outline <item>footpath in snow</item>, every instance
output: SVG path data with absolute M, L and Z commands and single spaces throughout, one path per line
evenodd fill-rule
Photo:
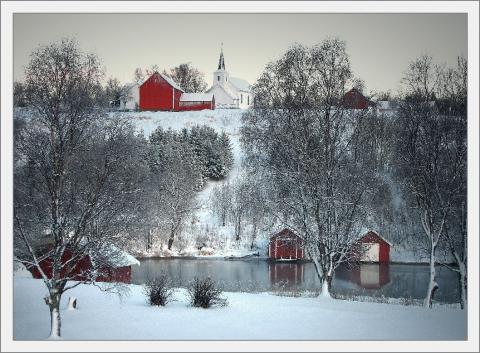
M 82 285 L 64 294 L 61 306 L 63 339 L 70 340 L 465 340 L 467 335 L 467 311 L 444 306 L 427 309 L 422 307 L 311 298 L 282 297 L 269 294 L 225 293 L 229 303 L 228 307 L 205 309 L 189 307 L 185 289 L 176 290 L 176 300 L 165 307 L 153 307 L 148 305 L 139 285 L 129 285 L 129 295 L 120 300 L 118 296 L 106 293 L 93 286 Z M 14 340 L 34 340 L 47 338 L 49 334 L 49 310 L 42 298 L 47 290 L 41 280 L 14 277 Z M 68 296 L 78 297 L 78 310 L 67 310 Z

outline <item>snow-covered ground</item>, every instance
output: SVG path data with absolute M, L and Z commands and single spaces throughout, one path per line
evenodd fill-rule
M 192 339 L 205 340 L 267 340 L 462 340 L 467 338 L 467 312 L 447 306 L 437 306 L 430 310 L 422 307 L 298 297 L 286 297 L 269 294 L 225 293 L 230 306 L 221 308 L 202 309 L 189 306 L 185 290 L 178 289 L 175 295 L 177 300 L 164 307 L 151 307 L 147 303 L 141 286 L 129 285 L 129 295 L 121 300 L 115 295 L 106 293 L 93 286 L 81 285 L 65 294 L 61 306 L 63 338 L 69 340 L 182 340 Z M 24 340 L 45 339 L 49 334 L 49 310 L 42 299 L 46 290 L 41 280 L 14 277 L 14 339 Z M 75 296 L 78 300 L 78 310 L 67 310 L 68 296 Z

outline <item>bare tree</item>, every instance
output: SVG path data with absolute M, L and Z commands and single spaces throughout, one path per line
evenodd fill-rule
M 402 81 L 406 89 L 406 94 L 412 97 L 416 100 L 421 100 L 425 102 L 432 101 L 435 97 L 435 93 L 437 89 L 439 76 L 438 73 L 438 67 L 433 62 L 433 58 L 428 55 L 423 55 L 410 62 L 409 66 L 403 77 Z
M 467 60 L 459 56 L 456 67 L 450 68 L 442 68 L 439 72 L 440 76 L 438 94 L 440 113 L 446 116 L 449 121 L 448 129 L 450 132 L 448 141 L 444 152 L 447 158 L 447 167 L 455 177 L 457 184 L 452 191 L 452 200 L 449 215 L 446 220 L 446 224 L 444 228 L 445 240 L 450 253 L 455 261 L 456 267 L 448 267 L 458 273 L 461 298 L 461 308 L 465 307 L 467 300 L 467 213 L 466 205 L 467 193 L 467 78 Z
M 108 103 L 111 108 L 118 108 L 120 105 L 123 94 L 123 88 L 118 79 L 114 78 L 110 78 L 107 82 L 106 86 L 105 91 L 106 98 Z
M 226 226 L 227 220 L 230 213 L 230 209 L 232 201 L 232 189 L 229 183 L 225 181 L 218 185 L 213 188 L 211 199 L 212 210 L 216 213 L 220 220 L 221 226 Z
M 142 84 L 145 78 L 145 76 L 141 68 L 136 68 L 134 72 L 134 78 L 133 80 L 135 84 L 140 85 Z
M 35 111 L 31 119 L 16 132 L 15 143 L 14 221 L 15 253 L 18 259 L 39 272 L 48 291 L 45 301 L 50 308 L 51 324 L 51 337 L 61 336 L 60 302 L 64 292 L 82 283 L 94 283 L 101 270 L 93 263 L 91 270 L 81 274 L 83 279 L 75 284 L 68 281 L 77 277 L 73 275 L 80 261 L 87 256 L 106 258 L 120 256 L 106 250 L 109 243 L 121 244 L 123 238 L 135 216 L 135 196 L 138 178 L 133 129 L 125 122 L 105 119 L 96 105 L 102 73 L 98 59 L 94 54 L 83 54 L 74 40 L 66 40 L 41 47 L 34 51 L 25 72 L 28 104 Z M 49 264 L 50 272 L 42 264 L 46 259 Z
M 340 103 L 351 82 L 352 75 L 345 43 L 337 39 L 329 39 L 311 48 L 296 45 L 289 49 L 280 60 L 269 64 L 254 87 L 256 98 L 255 109 L 245 114 L 242 141 L 246 148 L 248 161 L 256 166 L 252 169 L 262 173 L 271 186 L 270 210 L 279 221 L 287 225 L 304 238 L 307 255 L 313 260 L 317 274 L 322 284 L 322 295 L 329 296 L 329 290 L 334 271 L 341 263 L 349 261 L 354 258 L 352 248 L 358 239 L 368 211 L 367 197 L 372 191 L 371 183 L 377 178 L 364 165 L 367 156 L 356 152 L 360 145 L 357 131 L 362 120 L 358 114 L 365 114 L 346 110 Z
M 439 96 L 438 84 L 441 78 L 435 76 L 440 71 L 432 72 L 431 58 L 423 57 L 412 62 L 404 80 L 407 86 L 407 92 L 409 99 L 402 103 L 396 124 L 397 130 L 396 154 L 397 166 L 397 175 L 405 188 L 411 195 L 418 210 L 423 231 L 428 243 L 430 270 L 430 279 L 425 299 L 425 305 L 431 307 L 438 284 L 436 280 L 436 254 L 443 235 L 450 237 L 448 221 L 455 204 L 460 205 L 466 198 L 465 192 L 466 148 L 466 116 L 459 116 L 442 114 L 438 100 L 431 101 L 432 97 Z
M 155 191 L 155 196 L 156 209 L 161 217 L 160 221 L 167 227 L 169 234 L 168 245 L 168 249 L 171 250 L 175 238 L 179 235 L 185 222 L 197 206 L 195 202 L 195 193 L 200 189 L 203 184 L 201 170 L 192 147 L 188 142 L 180 140 L 181 137 L 171 130 L 165 132 L 160 128 L 154 132 L 150 138 L 150 144 L 148 160 L 152 173 L 152 181 Z
M 15 81 L 13 87 L 13 103 L 14 107 L 25 107 L 26 103 L 26 94 L 24 84 L 21 82 Z
M 164 72 L 166 74 L 170 76 L 173 80 L 179 84 L 182 89 L 189 93 L 201 92 L 205 91 L 207 87 L 207 83 L 205 82 L 204 75 L 199 70 L 194 67 L 189 63 L 185 63 L 170 69 L 170 73 Z

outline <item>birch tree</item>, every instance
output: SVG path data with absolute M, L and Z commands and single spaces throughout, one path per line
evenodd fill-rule
M 421 57 L 411 63 L 404 79 L 407 89 L 407 96 L 401 106 L 396 123 L 397 131 L 396 152 L 397 176 L 404 187 L 411 195 L 417 209 L 421 226 L 428 242 L 430 280 L 425 299 L 425 306 L 431 307 L 438 287 L 435 265 L 437 261 L 437 250 L 443 236 L 450 237 L 448 223 L 455 204 L 465 199 L 466 141 L 466 116 L 453 115 L 438 98 L 441 93 L 439 92 L 440 72 L 432 63 L 432 59 L 428 57 Z
M 270 184 L 270 203 L 269 208 L 277 220 L 287 225 L 303 238 L 308 256 L 313 260 L 317 274 L 322 285 L 322 295 L 328 298 L 334 271 L 340 264 L 353 259 L 353 248 L 368 212 L 367 199 L 372 190 L 370 183 L 376 180 L 375 171 L 370 172 L 363 166 L 365 156 L 355 152 L 361 139 L 357 138 L 364 112 L 347 111 L 340 103 L 351 84 L 352 74 L 344 41 L 336 39 L 328 39 L 311 48 L 294 45 L 277 61 L 268 64 L 254 88 L 256 99 L 255 108 L 244 115 L 244 127 L 242 131 L 242 140 L 247 152 L 247 161 L 255 166 L 251 169 L 263 174 L 263 178 Z
M 72 282 L 78 263 L 88 256 L 104 258 L 121 256 L 118 252 L 105 251 L 111 242 L 120 245 L 137 214 L 135 200 L 139 179 L 133 128 L 123 121 L 115 121 L 105 118 L 96 105 L 102 74 L 99 61 L 95 55 L 83 53 L 72 39 L 40 47 L 32 53 L 25 72 L 26 97 L 33 116 L 16 130 L 15 141 L 14 223 L 15 255 L 23 263 L 39 272 L 48 292 L 44 299 L 50 310 L 51 326 L 50 338 L 61 336 L 60 301 L 65 292 L 83 283 L 94 283 L 101 270 L 102 261 L 92 264 L 92 268 L 80 274 L 83 279 L 78 282 Z M 47 259 L 49 264 L 49 272 L 43 264 Z

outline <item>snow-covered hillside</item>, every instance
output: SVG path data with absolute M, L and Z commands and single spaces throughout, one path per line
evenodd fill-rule
M 239 243 L 234 241 L 234 230 L 232 226 L 221 227 L 217 218 L 211 210 L 210 197 L 214 186 L 222 182 L 209 181 L 205 187 L 197 196 L 199 208 L 192 217 L 192 222 L 185 228 L 180 243 L 180 249 L 174 242 L 174 251 L 170 254 L 177 255 L 200 256 L 242 256 L 251 253 L 249 248 L 250 244 L 247 238 Z M 190 128 L 196 125 L 207 125 L 219 132 L 226 132 L 231 140 L 234 158 L 233 168 L 226 179 L 227 181 L 236 178 L 241 171 L 242 151 L 240 144 L 240 137 L 241 117 L 244 111 L 236 109 L 210 110 L 183 112 L 125 112 L 120 115 L 127 117 L 134 123 L 137 129 L 147 137 L 159 127 L 166 129 L 180 130 L 184 128 Z M 200 251 L 195 247 L 194 238 L 200 233 L 207 234 L 214 245 L 211 249 L 207 248 Z M 260 255 L 266 255 L 266 234 L 260 234 L 257 243 L 261 248 Z M 151 253 L 143 255 L 157 256 L 163 254 L 163 249 L 157 249 Z

